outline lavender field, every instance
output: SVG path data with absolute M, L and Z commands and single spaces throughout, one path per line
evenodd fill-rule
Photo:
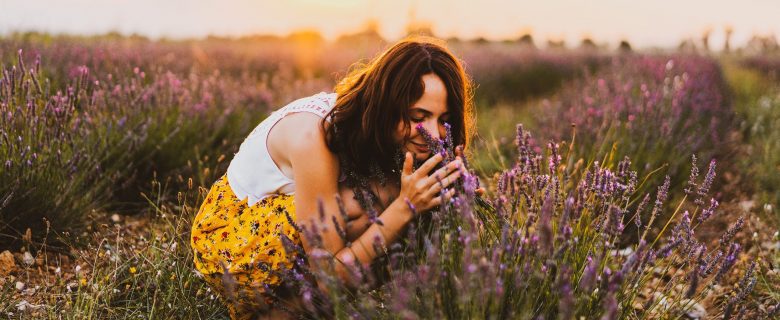
M 293 269 L 284 274 L 306 302 L 303 318 L 596 319 L 772 319 L 780 316 L 780 53 L 660 51 L 650 52 L 583 47 L 578 49 L 538 48 L 523 42 L 462 41 L 450 38 L 448 45 L 462 60 L 476 87 L 477 138 L 466 151 L 469 169 L 454 200 L 413 223 L 403 242 L 389 248 L 376 270 L 352 270 L 357 283 L 366 283 L 354 292 L 325 270 L 312 275 L 330 289 L 325 294 Z M 89 37 L 18 33 L 0 39 L 0 318 L 81 319 L 85 318 L 160 319 L 228 318 L 227 310 L 194 269 L 189 234 L 192 220 L 210 185 L 222 175 L 244 137 L 273 110 L 297 98 L 328 90 L 356 62 L 369 60 L 387 44 L 381 39 L 359 34 L 328 43 L 316 34 L 302 32 L 286 37 L 256 37 L 173 41 L 111 35 Z M 430 142 L 449 159 L 455 159 L 447 140 Z M 329 257 L 311 256 L 312 263 L 329 265 Z M 473 193 L 477 185 L 488 189 L 483 195 Z

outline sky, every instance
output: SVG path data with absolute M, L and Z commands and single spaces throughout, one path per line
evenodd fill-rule
M 208 35 L 237 36 L 251 34 L 287 34 L 296 29 L 315 29 L 331 40 L 343 33 L 353 32 L 365 25 L 367 20 L 376 20 L 382 35 L 390 40 L 403 36 L 405 26 L 411 21 L 430 23 L 436 35 L 443 37 L 456 36 L 463 38 L 483 37 L 490 39 L 516 38 L 521 34 L 530 32 L 538 43 L 547 39 L 565 40 L 571 46 L 587 35 L 599 43 L 615 44 L 624 38 L 637 47 L 674 47 L 684 38 L 699 39 L 706 30 L 712 30 L 711 42 L 713 49 L 722 46 L 725 27 L 733 27 L 732 44 L 738 46 L 744 44 L 752 34 L 780 35 L 780 0 L 654 0 L 648 1 L 626 0 L 397 0 L 95 0 L 0 0 L 0 35 L 15 31 L 43 31 L 52 33 L 97 34 L 115 31 L 125 34 L 137 33 L 154 38 L 166 37 L 173 38 L 202 37 Z

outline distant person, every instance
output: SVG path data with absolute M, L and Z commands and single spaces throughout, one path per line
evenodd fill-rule
M 193 222 L 191 241 L 196 268 L 210 285 L 223 296 L 233 319 L 246 319 L 255 316 L 282 317 L 295 313 L 301 301 L 298 293 L 287 291 L 277 271 L 294 267 L 293 259 L 304 258 L 316 250 L 336 258 L 336 272 L 346 282 L 349 276 L 344 264 L 370 265 L 380 254 L 373 245 L 376 238 L 385 246 L 395 242 L 412 219 L 452 197 L 455 188 L 449 188 L 462 174 L 462 158 L 440 167 L 442 155 L 432 153 L 418 127 L 422 127 L 436 139 L 446 134 L 445 123 L 449 124 L 454 145 L 466 147 L 473 127 L 472 116 L 471 84 L 459 61 L 439 40 L 417 36 L 394 44 L 368 64 L 352 71 L 337 84 L 334 93 L 321 93 L 294 101 L 273 113 L 256 127 L 243 142 L 224 175 L 211 188 Z M 298 230 L 316 227 L 322 231 L 323 249 L 316 249 Z M 302 247 L 306 256 L 285 250 L 283 236 Z M 335 195 L 341 195 L 348 218 L 343 220 Z M 372 207 L 377 213 L 382 225 L 373 222 L 367 213 Z M 333 220 L 346 234 L 346 239 L 335 230 Z M 320 200 L 326 216 L 321 220 L 318 205 Z

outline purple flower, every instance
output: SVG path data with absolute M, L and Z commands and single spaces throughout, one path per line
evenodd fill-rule
M 581 277 L 579 282 L 579 286 L 583 292 L 590 292 L 592 289 L 596 281 L 598 275 L 597 274 L 599 262 L 595 261 L 591 256 L 587 256 L 587 264 Z
M 558 152 L 559 152 L 559 144 L 552 142 L 548 142 L 548 148 L 550 151 L 550 155 L 548 158 L 548 169 L 550 175 L 555 175 L 558 167 L 560 166 L 561 157 Z
M 689 273 L 689 282 L 690 280 L 689 288 L 686 293 L 686 298 L 692 298 L 694 295 L 698 287 L 701 271 L 705 264 L 703 257 L 706 250 L 706 246 L 700 244 L 697 248 L 698 255 L 697 256 L 696 263 Z
M 715 211 L 719 204 L 718 201 L 716 201 L 713 197 L 710 202 L 710 206 L 706 209 L 704 209 L 697 219 L 698 223 L 702 223 L 711 217 Z
M 699 169 L 698 169 L 696 161 L 697 159 L 695 155 L 692 155 L 691 166 L 691 171 L 690 176 L 685 189 L 685 193 L 691 196 L 695 193 L 697 185 L 697 181 L 699 173 Z
M 641 217 L 645 207 L 648 204 L 649 200 L 649 194 L 645 194 L 644 198 L 643 199 L 637 207 L 635 215 L 635 222 L 636 226 L 638 229 L 642 227 Z
M 426 130 L 422 124 L 419 124 L 415 127 L 422 136 L 424 140 L 433 154 L 439 153 L 446 157 L 447 159 L 447 155 L 444 148 L 444 141 L 440 139 L 435 138 Z
M 678 238 L 673 241 L 665 245 L 658 251 L 657 256 L 663 258 L 665 258 L 669 256 L 673 250 L 675 248 L 680 245 L 683 241 L 683 239 L 679 238 Z
M 731 242 L 731 241 L 738 231 L 740 231 L 743 226 L 744 222 L 744 217 L 740 216 L 735 224 L 726 231 L 722 236 L 719 242 L 720 246 L 724 247 L 728 246 Z
M 741 245 L 734 243 L 732 243 L 729 248 L 729 250 L 719 269 L 717 274 L 716 274 L 714 279 L 714 283 L 718 283 L 722 278 L 730 269 L 734 265 L 739 254 L 741 250 Z
M 697 193 L 699 197 L 697 200 L 696 204 L 703 205 L 703 201 L 702 198 L 706 196 L 711 186 L 714 179 L 716 173 L 715 172 L 716 162 L 713 158 L 709 165 L 708 171 L 702 184 L 698 187 Z

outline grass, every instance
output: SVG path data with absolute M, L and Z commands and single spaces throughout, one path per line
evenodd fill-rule
M 724 68 L 735 102 L 735 108 L 740 118 L 739 129 L 744 141 L 744 154 L 737 163 L 741 172 L 747 173 L 749 177 L 741 182 L 742 191 L 751 203 L 755 204 L 757 216 L 765 221 L 760 226 L 770 227 L 755 231 L 769 234 L 768 244 L 780 242 L 777 232 L 780 228 L 780 212 L 777 208 L 780 203 L 780 155 L 780 133 L 776 130 L 780 125 L 780 83 L 760 70 L 745 67 L 733 57 L 723 59 Z M 780 263 L 780 250 L 768 248 L 761 240 L 755 240 L 755 246 L 774 268 L 760 275 L 758 290 L 770 296 L 776 300 L 780 300 L 780 275 L 777 268 Z

